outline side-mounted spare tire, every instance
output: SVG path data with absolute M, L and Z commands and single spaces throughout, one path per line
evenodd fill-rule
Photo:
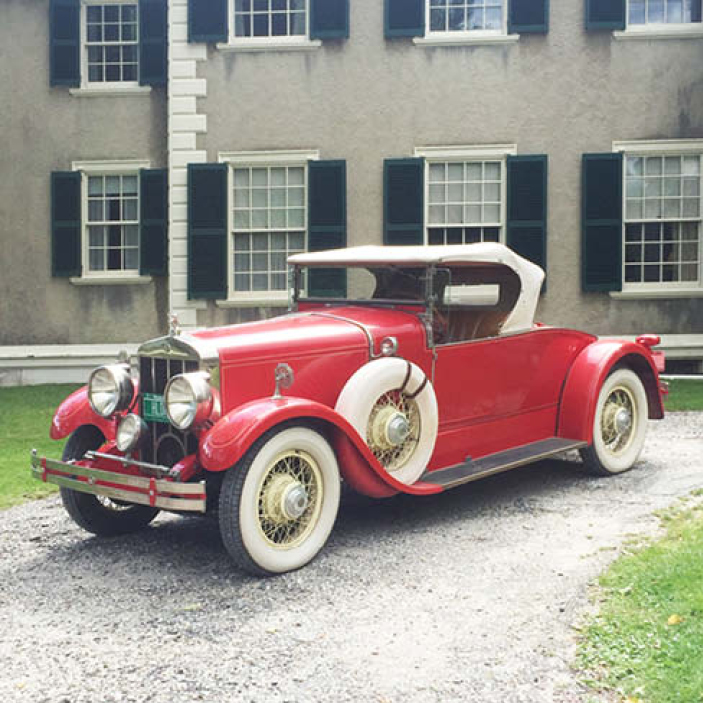
M 409 485 L 414 483 L 424 472 L 434 449 L 438 427 L 438 410 L 436 397 L 431 383 L 422 370 L 411 362 L 398 358 L 384 358 L 369 362 L 354 373 L 341 391 L 334 409 L 352 425 L 366 442 L 377 460 L 394 479 Z

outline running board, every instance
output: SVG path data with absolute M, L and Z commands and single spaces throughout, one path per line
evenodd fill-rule
M 419 480 L 425 483 L 437 485 L 445 489 L 451 488 L 517 467 L 521 465 L 540 460 L 562 452 L 587 446 L 586 442 L 555 437 L 550 438 L 489 455 L 476 460 L 467 459 L 464 463 L 440 470 L 425 473 Z

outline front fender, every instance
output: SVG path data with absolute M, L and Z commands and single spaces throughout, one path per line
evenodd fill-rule
M 593 425 L 599 391 L 606 377 L 616 365 L 629 367 L 638 375 L 644 386 L 648 399 L 649 419 L 661 419 L 664 414 L 658 379 L 658 372 L 651 354 L 647 348 L 636 343 L 620 340 L 599 340 L 585 348 L 577 357 L 571 367 L 562 391 L 557 430 L 557 436 L 584 441 L 591 444 L 593 440 Z
M 356 490 L 375 497 L 385 497 L 398 492 L 421 494 L 442 492 L 439 486 L 418 482 L 410 486 L 399 482 L 384 470 L 359 434 L 343 417 L 327 406 L 307 399 L 293 397 L 271 398 L 251 402 L 233 410 L 219 420 L 205 435 L 200 443 L 199 460 L 203 467 L 211 471 L 224 471 L 240 460 L 255 441 L 270 429 L 282 423 L 293 420 L 303 421 L 313 419 L 321 422 L 329 429 L 333 445 L 337 451 L 342 475 Z
M 85 425 L 92 425 L 100 429 L 107 441 L 114 441 L 116 432 L 116 424 L 114 420 L 104 418 L 93 411 L 88 401 L 87 386 L 83 386 L 69 396 L 60 404 L 53 417 L 50 432 L 50 437 L 55 440 L 62 439 L 68 436 L 79 427 Z

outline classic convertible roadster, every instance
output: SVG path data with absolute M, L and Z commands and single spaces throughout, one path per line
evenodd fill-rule
M 326 542 L 337 516 L 341 481 L 364 495 L 381 498 L 400 493 L 429 495 L 568 450 L 579 449 L 586 468 L 600 475 L 616 474 L 633 467 L 643 447 L 648 419 L 663 418 L 662 352 L 651 351 L 660 338 L 645 334 L 633 342 L 600 339 L 582 332 L 532 322 L 544 276 L 541 269 L 500 244 L 412 247 L 361 247 L 290 256 L 290 313 L 263 321 L 168 336 L 142 344 L 138 352 L 136 376 L 125 361 L 95 368 L 87 385 L 67 398 L 54 415 L 50 436 L 68 439 L 62 461 L 32 455 L 32 471 L 37 478 L 60 485 L 64 507 L 79 526 L 100 536 L 127 533 L 147 525 L 160 510 L 217 514 L 224 547 L 241 568 L 262 576 L 297 569 L 313 559 Z

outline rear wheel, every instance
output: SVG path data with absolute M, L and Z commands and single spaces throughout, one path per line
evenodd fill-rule
M 227 472 L 221 488 L 219 513 L 220 529 L 225 548 L 240 568 L 256 575 L 270 575 L 298 569 L 313 559 L 325 544 L 335 521 L 340 499 L 340 478 L 335 454 L 325 439 L 318 433 L 306 427 L 294 426 L 266 434 L 254 444 L 241 461 Z
M 112 536 L 130 533 L 140 530 L 153 520 L 158 513 L 158 509 L 145 506 L 119 503 L 105 497 L 85 493 L 62 487 L 60 492 L 64 507 L 74 522 L 87 531 L 100 536 Z M 96 427 L 84 426 L 74 432 L 65 446 L 62 459 L 66 461 L 82 459 L 87 451 L 98 449 L 104 442 L 104 437 Z
M 642 382 L 634 372 L 628 369 L 618 369 L 607 377 L 600 390 L 595 413 L 592 445 L 580 451 L 587 470 L 593 473 L 606 476 L 621 473 L 631 468 L 641 453 L 645 440 L 648 409 L 646 394 Z

